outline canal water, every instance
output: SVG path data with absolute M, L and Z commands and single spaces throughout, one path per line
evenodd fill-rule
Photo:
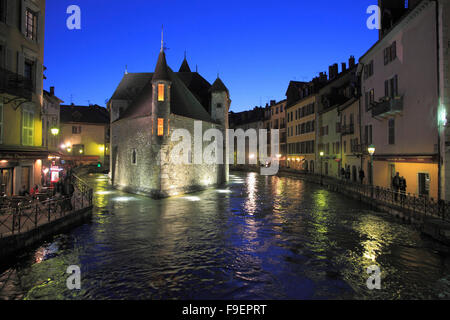
M 373 212 L 365 205 L 296 178 L 261 176 L 255 173 L 239 173 L 231 176 L 230 183 L 222 189 L 213 189 L 198 193 L 158 201 L 113 190 L 108 185 L 107 177 L 103 175 L 92 175 L 86 178 L 95 190 L 95 206 L 91 221 L 67 233 L 56 236 L 12 261 L 2 261 L 0 267 L 0 299 L 433 299 L 450 297 L 450 249 L 422 235 L 412 227 L 402 223 L 386 214 Z M 81 268 L 81 290 L 70 291 L 66 288 L 67 267 L 75 264 Z M 366 283 L 369 276 L 367 268 L 375 265 L 381 270 L 381 290 L 369 290 Z

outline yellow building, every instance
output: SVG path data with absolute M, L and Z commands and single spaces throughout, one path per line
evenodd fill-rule
M 41 111 L 43 100 L 43 68 L 44 46 L 45 0 L 3 1 L 0 16 L 0 192 L 8 195 L 17 194 L 22 185 L 29 190 L 33 185 L 41 183 L 42 160 L 48 157 L 47 149 L 42 146 L 42 130 Z
M 310 172 L 315 172 L 316 168 L 315 144 L 316 136 L 316 96 L 314 82 L 308 83 L 291 81 L 286 94 L 287 98 L 286 109 L 287 163 L 287 167 L 293 169 Z
M 105 169 L 109 167 L 109 143 L 110 139 L 109 136 L 110 120 L 109 113 L 106 108 L 101 107 L 97 105 L 83 106 L 79 106 L 71 105 L 67 106 L 61 105 L 60 115 L 61 129 L 61 143 L 60 148 L 63 155 L 62 159 L 66 161 L 72 161 L 78 164 L 97 164 L 99 161 Z

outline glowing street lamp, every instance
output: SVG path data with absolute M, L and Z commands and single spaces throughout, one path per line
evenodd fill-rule
M 60 132 L 59 128 L 55 127 L 51 128 L 50 130 L 53 136 L 57 136 L 59 133 Z
M 372 188 L 371 189 L 372 199 L 373 197 L 373 156 L 376 150 L 374 145 L 370 145 L 367 150 L 370 156 L 370 184 Z
M 322 151 L 318 154 L 320 155 L 320 160 L 321 174 L 321 178 L 320 182 L 322 186 L 323 184 L 323 162 L 324 152 Z

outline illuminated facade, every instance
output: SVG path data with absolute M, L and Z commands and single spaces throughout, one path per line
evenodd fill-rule
M 141 194 L 159 198 L 192 192 L 223 183 L 228 180 L 228 160 L 226 156 L 223 162 L 210 164 L 203 161 L 202 154 L 196 148 L 200 147 L 204 149 L 212 143 L 196 139 L 196 134 L 202 138 L 206 131 L 213 128 L 221 130 L 225 139 L 225 131 L 228 127 L 228 112 L 231 101 L 228 90 L 219 77 L 212 85 L 196 72 L 191 72 L 185 56 L 179 71 L 175 73 L 167 66 L 164 49 L 161 48 L 154 73 L 126 73 L 107 105 L 111 113 L 111 153 L 110 178 L 114 187 L 128 192 Z M 191 135 L 191 149 L 186 153 L 187 159 L 178 163 L 171 158 L 171 152 L 179 142 L 171 139 L 173 132 L 178 129 L 182 129 Z
M 22 185 L 29 190 L 34 184 L 41 184 L 42 159 L 47 159 L 48 155 L 47 149 L 43 144 L 42 123 L 41 119 L 43 99 L 43 68 L 44 48 L 45 0 L 3 1 L 0 17 L 0 192 L 8 195 L 17 194 Z
M 448 160 L 446 142 L 446 120 L 449 93 L 449 50 L 443 49 L 449 42 L 450 4 L 446 1 L 410 1 L 410 7 L 402 10 L 397 17 L 383 16 L 379 40 L 360 60 L 362 98 L 361 96 L 362 138 L 366 143 L 372 142 L 376 149 L 374 156 L 373 181 L 376 186 L 391 187 L 393 177 L 397 172 L 406 179 L 407 188 L 405 192 L 427 197 L 448 199 L 450 195 L 450 187 L 446 182 L 450 175 L 447 169 Z M 371 171 L 370 156 L 364 156 L 364 168 Z M 392 2 L 382 2 L 382 12 L 389 8 Z
M 328 83 L 320 89 L 318 96 L 317 109 L 318 114 L 317 125 L 317 149 L 316 154 L 317 158 L 322 164 L 322 174 L 328 176 L 336 178 L 340 178 L 342 168 L 350 172 L 350 177 L 353 181 L 357 181 L 359 171 L 361 167 L 361 161 L 358 161 L 357 147 L 359 143 L 359 127 L 358 114 L 355 110 L 358 106 L 358 88 L 357 67 L 355 63 L 355 59 L 352 55 L 349 60 L 349 68 L 343 62 L 340 74 L 337 63 L 329 67 L 329 76 Z M 319 152 L 323 152 L 322 158 Z
M 63 154 L 62 159 L 68 161 L 72 161 L 78 164 L 96 164 L 101 163 L 102 167 L 109 168 L 109 152 L 110 154 L 109 142 L 110 118 L 107 109 L 96 105 L 84 106 L 66 105 L 62 105 L 60 109 L 61 126 L 59 150 Z
M 292 169 L 314 173 L 318 168 L 316 160 L 316 127 L 317 123 L 316 119 L 317 107 L 317 94 L 320 87 L 326 80 L 326 75 L 321 74 L 321 78 L 316 78 L 310 83 L 291 81 L 286 93 L 287 98 L 286 109 L 286 133 L 287 141 L 286 145 L 287 161 L 286 166 Z

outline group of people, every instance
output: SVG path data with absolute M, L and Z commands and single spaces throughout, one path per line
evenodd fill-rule
M 27 189 L 25 185 L 23 185 L 19 190 L 19 196 L 30 196 L 34 198 L 35 197 L 40 193 L 40 190 L 38 185 L 35 185 L 29 192 Z
M 403 176 L 399 176 L 399 175 L 398 171 L 394 177 L 393 176 L 392 183 L 392 188 L 394 191 L 395 201 L 398 201 L 398 196 L 400 192 L 402 202 L 406 197 L 406 189 L 407 187 L 406 180 Z
M 63 205 L 67 210 L 71 211 L 73 208 L 71 200 L 75 190 L 73 183 L 72 185 L 71 177 L 67 174 L 54 185 L 53 192 L 53 197 L 57 199 L 60 198 L 65 198 Z M 38 185 L 35 185 L 29 192 L 25 185 L 23 185 L 19 191 L 19 196 L 36 198 L 39 193 L 40 193 L 40 189 Z
M 347 166 L 346 169 L 342 168 L 341 169 L 341 175 L 342 179 L 351 180 L 351 175 L 350 166 Z M 365 173 L 363 169 L 361 168 L 360 167 L 359 174 L 359 179 L 361 184 L 365 183 L 364 182 L 365 177 Z M 354 177 L 355 182 L 356 181 L 356 177 Z

